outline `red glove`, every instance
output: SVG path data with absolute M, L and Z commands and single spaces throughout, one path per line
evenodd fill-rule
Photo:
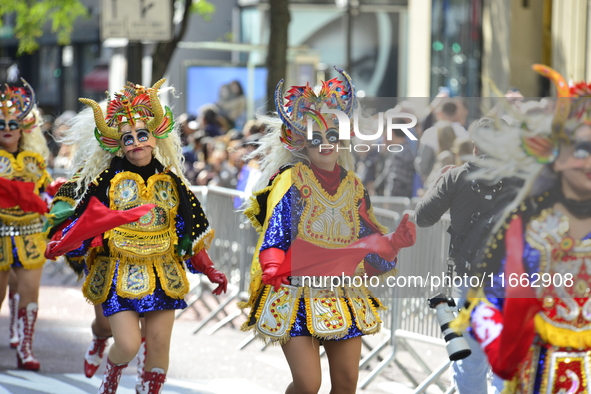
M 58 177 L 46 187 L 45 192 L 51 196 L 52 197 L 56 196 L 55 195 L 58 191 L 60 187 L 68 181 L 67 179 L 62 177 Z
M 278 270 L 284 263 L 288 264 L 292 263 L 286 257 L 286 252 L 278 248 L 269 248 L 260 252 L 259 257 L 259 261 L 263 272 L 262 279 L 263 283 L 268 284 L 273 286 L 275 291 L 278 291 L 281 284 L 291 284 L 287 278 L 288 274 L 276 275 Z
M 405 247 L 409 247 L 414 245 L 416 240 L 416 225 L 412 222 L 409 221 L 409 214 L 405 214 L 399 224 L 395 232 L 383 236 L 377 241 L 375 252 L 376 253 L 387 261 L 393 261 L 400 250 Z
M 226 292 L 228 282 L 225 274 L 217 270 L 213 267 L 213 263 L 210 257 L 205 249 L 202 249 L 197 255 L 193 256 L 190 260 L 193 267 L 207 276 L 208 279 L 213 283 L 218 284 L 217 288 L 212 291 L 213 294 L 218 295 Z

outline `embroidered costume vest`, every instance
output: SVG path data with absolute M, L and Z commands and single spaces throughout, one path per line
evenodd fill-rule
M 179 205 L 179 196 L 173 179 L 168 175 L 163 173 L 152 175 L 145 184 L 140 174 L 124 171 L 114 176 L 110 184 L 109 194 L 110 208 L 116 210 L 125 210 L 146 204 L 157 205 L 138 220 L 115 228 L 105 233 L 104 238 L 108 240 L 108 256 L 104 253 L 99 253 L 93 261 L 91 270 L 84 285 L 84 292 L 87 298 L 95 304 L 104 302 L 107 298 L 115 267 L 118 262 L 117 283 L 117 292 L 120 296 L 128 298 L 141 298 L 154 291 L 156 278 L 154 272 L 155 268 L 161 285 L 167 295 L 173 298 L 182 298 L 187 292 L 189 286 L 185 271 L 176 252 L 178 241 L 175 224 L 175 219 Z
M 256 322 L 246 322 L 243 329 L 255 328 L 256 334 L 268 342 L 282 343 L 290 339 L 290 331 L 295 321 L 300 300 L 303 300 L 306 313 L 306 325 L 310 333 L 318 338 L 328 340 L 344 338 L 353 324 L 364 334 L 372 334 L 379 331 L 381 322 L 377 310 L 383 308 L 380 302 L 364 287 L 353 287 L 319 288 L 284 285 L 276 292 L 271 285 L 264 285 L 255 279 L 251 285 L 260 286 L 260 290 L 253 292 L 259 295 L 252 305 L 251 316 Z M 280 174 L 273 184 L 278 186 L 287 181 L 297 189 L 303 202 L 302 216 L 290 218 L 297 224 L 298 237 L 326 248 L 339 248 L 350 244 L 358 239 L 361 225 L 360 221 L 359 206 L 365 192 L 362 183 L 353 172 L 348 172 L 341 182 L 335 194 L 331 196 L 323 188 L 311 169 L 302 163 L 298 163 L 293 168 Z M 269 224 L 268 214 L 257 248 L 259 248 Z M 292 250 L 292 267 L 297 263 L 297 250 Z M 260 268 L 256 268 L 253 277 L 257 278 Z

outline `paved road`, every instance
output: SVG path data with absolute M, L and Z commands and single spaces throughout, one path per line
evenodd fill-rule
M 93 318 L 93 308 L 84 299 L 80 290 L 81 284 L 67 277 L 69 272 L 65 270 L 52 274 L 55 266 L 47 266 L 44 274 L 40 296 L 40 306 L 38 326 L 35 338 L 35 353 L 41 362 L 41 370 L 37 373 L 16 370 L 16 352 L 8 347 L 8 314 L 6 301 L 0 311 L 0 394 L 18 394 L 55 393 L 63 394 L 96 393 L 104 368 L 104 363 L 93 379 L 88 379 L 83 375 L 82 366 L 83 356 L 91 338 L 89 325 Z M 211 335 L 206 334 L 208 326 L 193 336 L 193 332 L 199 321 L 199 315 L 204 316 L 208 311 L 200 300 L 176 320 L 173 333 L 170 368 L 163 394 L 185 394 L 189 393 L 212 394 L 240 393 L 275 394 L 283 393 L 290 380 L 289 370 L 279 347 L 264 347 L 258 342 L 252 342 L 242 350 L 236 349 L 249 335 L 228 325 Z M 396 365 L 392 364 L 364 390 L 358 391 L 365 394 L 410 393 L 412 385 Z M 445 349 L 418 344 L 414 347 L 432 369 L 446 360 Z M 133 394 L 136 367 L 133 360 L 124 373 L 118 394 Z M 418 381 L 424 379 L 427 375 L 406 352 L 400 351 L 398 359 Z M 330 392 L 327 363 L 323 359 L 323 382 L 321 393 Z M 371 343 L 379 343 L 381 336 L 367 337 Z M 204 299 L 210 306 L 215 305 L 215 299 L 209 297 Z M 442 393 L 437 387 L 431 387 L 429 393 Z M 370 372 L 361 370 L 360 377 L 365 377 Z M 235 325 L 242 323 L 238 318 Z M 386 357 L 388 348 L 382 354 Z M 377 361 L 370 365 L 376 367 Z

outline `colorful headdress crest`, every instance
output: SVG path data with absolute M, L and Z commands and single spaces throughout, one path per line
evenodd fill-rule
M 355 88 L 348 73 L 334 66 L 335 70 L 343 76 L 344 82 L 334 78 L 326 82 L 322 81 L 321 91 L 316 95 L 308 83 L 304 86 L 292 86 L 285 97 L 287 101 L 284 105 L 283 87 L 284 79 L 278 83 L 275 93 L 275 105 L 279 116 L 283 123 L 281 139 L 287 149 L 292 150 L 302 150 L 305 145 L 308 116 L 316 122 L 326 127 L 326 121 L 320 111 L 324 105 L 331 109 L 338 109 L 351 116 L 356 106 Z
M 119 141 L 122 135 L 118 128 L 122 124 L 134 125 L 139 120 L 145 122 L 149 131 L 157 138 L 161 139 L 166 138 L 173 128 L 174 124 L 172 111 L 167 106 L 163 108 L 158 97 L 158 90 L 166 79 L 161 79 L 150 88 L 128 82 L 124 89 L 119 93 L 115 93 L 114 97 L 109 103 L 107 109 L 107 117 L 105 118 L 99 104 L 93 100 L 84 98 L 78 99 L 83 103 L 93 108 L 96 126 L 95 131 L 95 137 L 104 150 L 114 153 L 119 149 Z
M 562 75 L 555 70 L 547 66 L 535 63 L 532 67 L 534 71 L 550 79 L 555 85 L 558 97 L 552 122 L 552 129 L 551 134 L 547 137 L 537 136 L 523 138 L 523 145 L 525 152 L 529 155 L 535 157 L 538 162 L 543 163 L 551 163 L 556 157 L 558 148 L 561 143 L 570 143 L 574 131 L 579 125 L 584 123 L 591 124 L 591 85 L 583 82 L 570 87 Z
M 36 98 L 34 90 L 27 82 L 27 81 L 21 78 L 24 87 L 16 87 L 5 84 L 3 89 L 0 92 L 0 108 L 6 120 L 10 116 L 14 116 L 19 123 L 22 131 L 27 132 L 31 132 L 33 126 L 35 125 L 36 121 L 35 117 L 28 117 L 34 107 L 36 102 Z

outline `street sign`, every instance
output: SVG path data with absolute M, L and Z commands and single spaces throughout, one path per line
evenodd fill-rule
M 101 0 L 101 39 L 104 40 L 108 38 L 126 38 L 131 41 L 170 41 L 172 38 L 172 7 L 171 0 Z

